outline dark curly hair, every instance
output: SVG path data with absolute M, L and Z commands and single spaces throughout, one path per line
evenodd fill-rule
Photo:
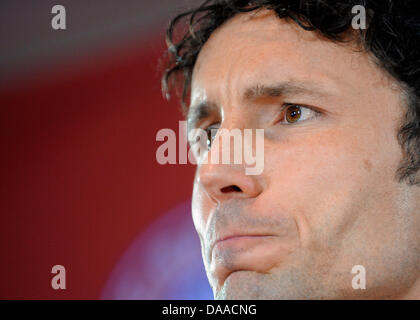
M 397 137 L 404 153 L 404 158 L 397 172 L 397 177 L 400 182 L 407 179 L 410 185 L 420 185 L 415 176 L 420 168 L 420 14 L 417 4 L 418 0 L 349 0 L 345 1 L 329 0 L 208 0 L 198 7 L 178 15 L 168 25 L 166 37 L 168 49 L 163 58 L 166 64 L 162 79 L 162 92 L 169 101 L 171 89 L 175 89 L 177 94 L 181 96 L 181 104 L 184 114 L 187 110 L 186 99 L 190 89 L 192 73 L 199 52 L 214 30 L 237 13 L 265 9 L 273 10 L 278 17 L 293 21 L 305 30 L 317 32 L 320 36 L 335 42 L 349 42 L 349 33 L 354 15 L 351 11 L 354 5 L 363 5 L 366 12 L 366 29 L 360 29 L 360 32 L 352 32 L 352 40 L 357 41 L 361 48 L 372 55 L 378 65 L 392 76 L 400 86 L 406 99 L 407 111 Z

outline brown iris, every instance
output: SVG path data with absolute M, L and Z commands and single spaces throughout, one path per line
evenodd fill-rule
M 289 106 L 286 111 L 286 118 L 287 122 L 292 123 L 296 123 L 294 122 L 298 121 L 301 116 L 301 108 L 298 106 Z

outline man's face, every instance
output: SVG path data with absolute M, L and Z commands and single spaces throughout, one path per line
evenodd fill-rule
M 201 129 L 211 125 L 227 129 L 264 129 L 264 171 L 258 175 L 245 175 L 245 165 L 211 164 L 198 164 L 193 195 L 193 220 L 201 241 L 203 258 L 208 276 L 216 298 L 275 298 L 378 298 L 409 297 L 419 293 L 416 283 L 419 272 L 419 209 L 420 189 L 397 182 L 395 174 L 403 155 L 396 136 L 405 112 L 400 92 L 393 82 L 362 52 L 349 43 L 340 45 L 318 37 L 315 32 L 304 31 L 293 23 L 278 19 L 270 10 L 236 15 L 214 32 L 200 53 L 193 72 L 191 99 L 191 110 L 204 103 L 213 106 L 201 112 L 202 118 L 197 124 Z M 355 290 L 352 286 L 352 267 L 360 264 L 366 269 L 366 290 Z M 257 86 L 276 90 L 246 90 Z

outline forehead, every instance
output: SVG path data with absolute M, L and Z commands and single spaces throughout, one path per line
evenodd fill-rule
M 197 100 L 226 96 L 254 84 L 256 80 L 265 82 L 298 81 L 312 82 L 325 85 L 331 88 L 340 87 L 349 89 L 358 87 L 361 81 L 379 84 L 383 75 L 370 60 L 368 54 L 355 49 L 355 44 L 350 43 L 338 44 L 320 37 L 316 32 L 306 31 L 293 22 L 278 18 L 273 11 L 264 9 L 259 12 L 241 13 L 236 15 L 214 31 L 201 50 L 194 67 L 191 88 L 191 106 Z

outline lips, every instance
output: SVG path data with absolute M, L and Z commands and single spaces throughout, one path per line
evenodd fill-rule
M 211 241 L 210 246 L 208 253 L 208 262 L 211 263 L 214 255 L 219 253 L 223 253 L 223 251 L 227 251 L 231 254 L 237 253 L 240 251 L 244 251 L 251 246 L 255 246 L 263 240 L 275 237 L 274 235 L 262 232 L 257 232 L 253 231 L 248 233 L 234 231 L 230 231 L 220 232 L 218 237 L 216 237 L 214 241 Z
M 256 234 L 233 234 L 227 236 L 221 237 L 217 239 L 213 243 L 210 250 L 210 254 L 212 254 L 214 249 L 217 247 L 234 247 L 235 245 L 239 245 L 241 242 L 256 240 L 258 240 L 265 237 L 273 237 L 272 235 Z
M 262 245 L 276 236 L 265 234 L 233 234 L 216 239 L 212 244 L 210 248 L 209 255 L 209 262 L 211 263 L 213 259 L 218 257 L 223 259 L 223 255 L 227 255 L 231 257 L 247 251 L 254 250 L 257 246 Z
M 209 215 L 200 238 L 204 249 L 204 260 L 209 277 L 214 285 L 221 286 L 230 275 L 235 273 L 234 279 L 245 277 L 255 273 L 266 274 L 272 269 L 284 263 L 291 251 L 299 246 L 299 234 L 294 219 L 279 209 L 279 213 L 275 215 L 266 214 L 250 208 L 244 209 L 244 204 L 240 202 L 227 202 L 222 206 L 218 206 Z

